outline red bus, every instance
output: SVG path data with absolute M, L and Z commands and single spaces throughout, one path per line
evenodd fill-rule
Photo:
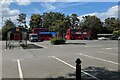
M 39 34 L 39 35 L 38 39 L 43 41 L 44 40 L 49 40 L 53 37 L 52 36 L 51 34 Z
M 65 38 L 68 40 L 79 40 L 90 39 L 91 35 L 90 37 L 91 32 L 89 30 L 85 30 L 75 29 L 67 29 Z
M 33 28 L 33 33 L 38 34 L 41 32 L 46 32 L 50 30 L 47 28 Z
M 53 36 L 49 33 L 48 35 L 49 29 L 47 28 L 33 28 L 33 33 L 38 34 L 38 40 L 42 40 L 40 41 L 46 40 L 50 40 L 52 37 Z M 42 32 L 42 33 L 41 34 L 41 32 Z M 43 33 L 44 33 L 44 34 L 43 35 Z M 46 35 L 46 33 L 47 33 L 47 34 Z

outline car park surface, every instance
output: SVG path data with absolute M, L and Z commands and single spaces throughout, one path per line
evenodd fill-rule
M 19 48 L 13 49 L 9 49 L 5 50 L 5 41 L 2 42 L 2 66 L 3 78 L 19 78 L 20 76 L 19 72 L 21 71 L 23 76 L 21 77 L 28 78 L 48 78 L 52 77 L 54 78 L 62 76 L 65 77 L 72 77 L 68 75 L 71 73 L 74 73 L 76 69 L 72 68 L 76 66 L 75 61 L 77 58 L 80 58 L 82 62 L 82 69 L 83 69 L 90 66 L 101 67 L 103 68 L 104 67 L 110 71 L 118 71 L 118 64 L 119 66 L 118 57 L 118 43 L 120 43 L 116 40 L 107 40 L 103 41 L 95 40 L 69 40 L 65 43 L 67 44 L 57 45 L 52 45 L 51 46 L 50 41 L 38 42 L 28 42 L 28 44 L 32 44 L 37 45 L 42 47 L 44 48 L 37 49 L 33 48 L 27 49 Z M 19 65 L 22 68 L 18 68 L 18 63 Z

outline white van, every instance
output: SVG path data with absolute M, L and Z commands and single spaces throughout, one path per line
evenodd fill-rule
M 29 41 L 32 41 L 30 42 L 34 41 L 38 41 L 38 35 L 36 34 L 29 34 Z
M 120 36 L 119 35 L 118 40 L 120 40 Z

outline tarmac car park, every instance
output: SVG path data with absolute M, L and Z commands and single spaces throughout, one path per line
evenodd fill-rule
M 67 78 L 75 78 L 75 76 L 70 76 L 70 74 L 74 74 L 75 72 L 75 60 L 78 58 L 80 58 L 82 62 L 81 67 L 82 65 L 82 70 L 84 70 L 90 74 L 99 78 L 101 76 L 96 76 L 94 73 L 87 70 L 86 69 L 88 67 L 98 67 L 95 69 L 98 69 L 97 72 L 102 72 L 100 71 L 98 70 L 104 70 L 103 72 L 109 72 L 113 71 L 113 73 L 111 77 L 112 77 L 116 76 L 113 74 L 117 72 L 119 68 L 118 53 L 118 41 L 114 40 L 101 40 L 103 41 L 95 40 L 67 40 L 66 44 L 64 45 L 51 45 L 49 41 L 39 42 L 29 42 L 28 40 L 28 45 L 33 44 L 37 46 L 42 46 L 38 48 L 36 48 L 32 47 L 28 49 L 24 49 L 21 47 L 16 47 L 12 49 L 5 49 L 5 41 L 2 41 L 2 70 L 3 78 L 40 78 L 38 79 L 45 78 L 57 78 L 61 76 Z M 103 78 L 110 78 L 104 76 Z M 110 72 L 110 74 L 108 73 L 110 76 L 111 74 Z M 109 76 L 108 75 L 104 74 L 107 76 Z

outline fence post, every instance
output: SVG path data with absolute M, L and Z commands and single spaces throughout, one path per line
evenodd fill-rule
M 81 77 L 81 64 L 82 62 L 78 57 L 76 61 L 75 60 L 76 64 L 76 80 L 82 80 Z

